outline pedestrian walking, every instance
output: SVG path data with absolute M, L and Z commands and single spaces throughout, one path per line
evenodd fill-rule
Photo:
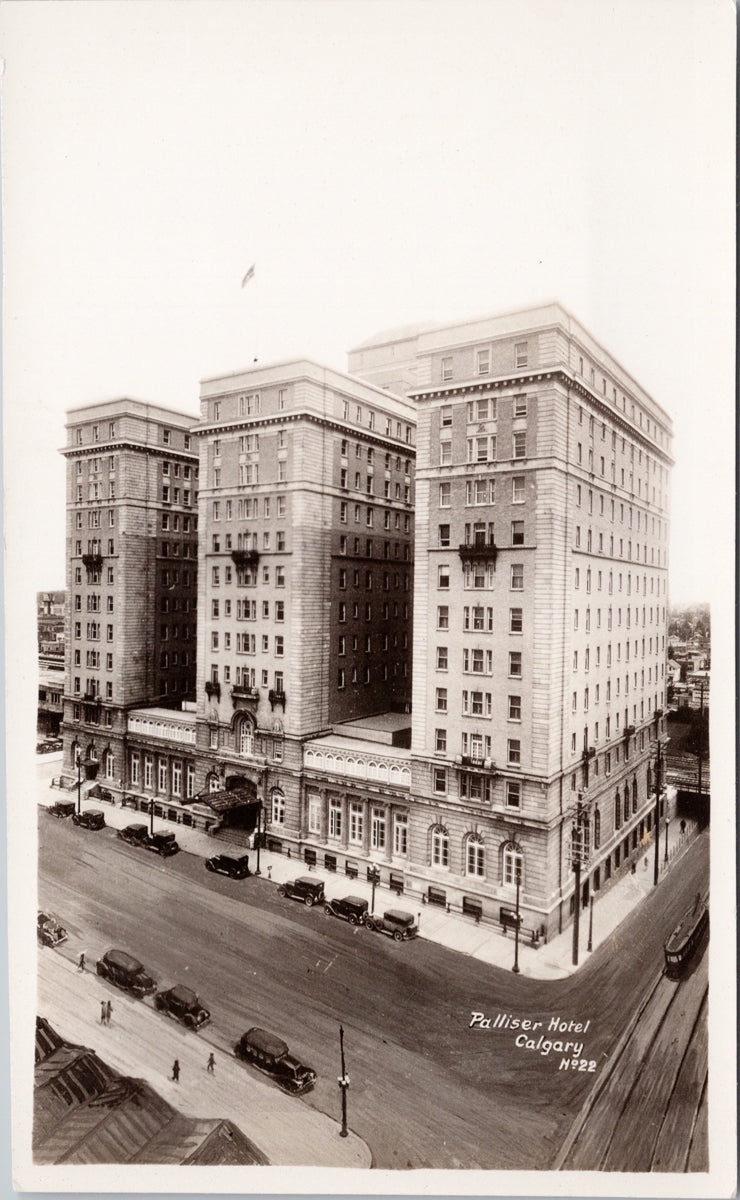
M 85 954 L 86 953 L 82 952 L 79 957 L 77 969 L 79 971 L 85 971 Z
M 112 1004 L 109 999 L 106 1003 L 106 1024 L 110 1026 L 112 1011 Z
M 209 1073 L 213 1073 L 215 1066 L 215 1057 L 212 1051 L 209 1055 L 207 1062 L 207 1070 Z
M 178 1059 L 175 1059 L 173 1064 L 172 1071 L 172 1081 L 179 1082 L 180 1068 Z
M 100 1020 L 101 1024 L 105 1024 L 107 1011 L 106 1001 L 102 999 L 101 1004 L 101 1013 Z
M 267 869 L 268 875 L 268 880 L 272 880 L 272 866 L 268 865 Z

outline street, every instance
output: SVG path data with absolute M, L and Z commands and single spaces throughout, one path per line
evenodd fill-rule
M 200 1045 L 229 1053 L 246 1027 L 259 1024 L 286 1038 L 293 1053 L 319 1073 L 315 1091 L 292 1101 L 339 1118 L 339 1023 L 344 1024 L 349 1086 L 348 1125 L 370 1145 L 375 1167 L 549 1168 L 584 1098 L 648 984 L 662 968 L 662 943 L 693 897 L 708 880 L 708 835 L 697 838 L 677 867 L 573 977 L 551 982 L 519 977 L 421 939 L 402 945 L 279 897 L 275 885 L 264 879 L 231 880 L 205 872 L 202 859 L 184 852 L 167 861 L 127 846 L 109 829 L 87 832 L 42 811 L 39 815 L 39 903 L 53 912 L 69 930 L 69 941 L 57 953 L 73 959 L 84 949 L 89 964 L 113 945 L 138 956 L 163 989 L 179 982 L 194 988 L 212 1013 L 212 1022 L 197 1037 Z M 563 1068 L 558 1038 L 547 1027 L 555 1019 L 566 1025 L 589 1025 L 581 1037 L 572 1030 L 562 1038 L 582 1045 L 582 1057 L 594 1070 Z M 510 1026 L 469 1028 L 472 1012 L 542 1023 L 530 1048 Z M 548 1054 L 534 1044 L 543 1033 L 556 1044 Z M 132 1044 L 129 1070 L 136 1075 L 137 1049 Z M 97 1010 L 91 1005 L 92 1038 Z

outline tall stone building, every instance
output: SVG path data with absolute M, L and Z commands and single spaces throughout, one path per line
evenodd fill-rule
M 125 739 L 129 711 L 138 705 L 174 705 L 195 694 L 196 648 L 198 455 L 193 429 L 197 418 L 128 399 L 119 399 L 69 411 L 67 426 L 67 498 L 66 511 L 67 613 L 63 733 L 63 778 L 77 778 L 77 751 L 88 779 L 96 775 L 117 790 L 126 787 Z
M 201 387 L 200 458 L 201 467 L 197 741 L 200 790 L 237 789 L 264 799 L 267 833 L 297 847 L 309 841 L 308 803 L 302 783 L 304 741 L 348 721 L 390 709 L 409 711 L 411 692 L 411 626 L 415 415 L 411 403 L 310 361 L 297 360 L 204 380 Z
M 523 925 L 550 933 L 560 930 L 574 911 L 574 854 L 579 847 L 583 866 L 582 905 L 620 869 L 653 827 L 654 759 L 664 728 L 671 418 L 590 334 L 558 304 L 452 325 L 382 334 L 350 353 L 350 369 L 381 386 L 403 379 L 418 416 L 414 623 L 412 771 L 407 884 L 438 902 L 494 917 L 515 903 L 518 881 Z

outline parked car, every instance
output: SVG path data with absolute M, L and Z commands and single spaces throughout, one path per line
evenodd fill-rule
M 300 1094 L 312 1088 L 316 1079 L 316 1071 L 302 1064 L 289 1053 L 288 1045 L 281 1039 L 275 1035 L 257 1027 L 253 1027 L 245 1033 L 235 1047 L 236 1056 L 253 1065 L 272 1077 L 284 1091 L 294 1094 Z
M 222 854 L 211 857 L 204 862 L 207 870 L 227 875 L 233 878 L 247 878 L 251 873 L 249 869 L 249 858 L 245 855 L 237 858 Z
M 66 929 L 48 914 L 39 911 L 37 917 L 37 936 L 39 941 L 44 945 L 51 946 L 55 946 L 66 940 L 68 936 Z
M 202 1006 L 195 992 L 183 985 L 177 985 L 167 991 L 157 993 L 154 1002 L 157 1009 L 164 1012 L 180 1021 L 187 1027 L 191 1029 L 199 1029 L 210 1020 L 210 1012 Z
M 76 803 L 73 801 L 59 801 L 48 807 L 47 811 L 52 815 L 59 818 L 65 818 L 73 815 L 76 810 Z
M 365 923 L 368 911 L 368 901 L 362 898 L 354 896 L 350 896 L 340 899 L 327 900 L 324 910 L 326 914 L 346 919 L 351 925 L 361 925 Z
M 72 820 L 74 824 L 88 829 L 99 830 L 105 826 L 105 818 L 104 813 L 100 810 L 91 809 L 78 813 L 73 813 Z
M 156 991 L 156 981 L 148 975 L 141 963 L 126 952 L 111 948 L 96 964 L 97 974 L 119 987 L 132 993 L 139 998 Z
M 278 888 L 279 895 L 301 901 L 309 907 L 324 901 L 324 882 L 311 877 L 302 877 L 294 881 L 287 882 Z
M 147 849 L 158 853 L 162 856 L 169 856 L 178 852 L 180 848 L 173 832 L 157 832 L 150 836 L 148 828 L 145 824 L 135 824 L 118 831 L 118 836 L 129 844 Z
M 407 940 L 418 935 L 418 928 L 414 923 L 413 914 L 398 910 L 389 910 L 384 913 L 382 917 L 375 914 L 367 916 L 365 922 L 367 929 L 382 932 L 398 941 Z

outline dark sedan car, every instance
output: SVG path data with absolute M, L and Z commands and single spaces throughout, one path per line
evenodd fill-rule
M 204 1008 L 195 992 L 183 985 L 177 985 L 167 991 L 157 993 L 154 1003 L 157 1009 L 178 1020 L 188 1028 L 197 1030 L 210 1020 L 210 1012 Z
M 143 824 L 135 824 L 118 831 L 118 837 L 132 845 L 146 849 L 164 856 L 170 856 L 178 852 L 180 848 L 173 832 L 157 832 L 150 836 L 147 826 Z
M 132 956 L 125 952 L 117 949 L 111 949 L 105 953 L 96 965 L 97 974 L 110 982 L 123 989 L 131 992 L 138 997 L 150 994 L 156 991 L 156 981 L 148 975 L 141 963 Z
M 105 817 L 103 812 L 99 810 L 88 810 L 78 813 L 73 813 L 72 820 L 74 824 L 88 829 L 99 830 L 105 826 Z
M 365 923 L 369 905 L 367 900 L 354 896 L 349 896 L 344 898 L 328 900 L 325 905 L 324 911 L 328 915 L 345 918 L 351 925 L 360 925 Z
M 324 882 L 311 877 L 301 877 L 294 881 L 287 882 L 279 887 L 278 892 L 282 896 L 299 900 L 309 907 L 324 901 Z
M 76 809 L 76 805 L 74 801 L 59 801 L 48 807 L 47 811 L 52 815 L 59 818 L 65 818 L 73 815 Z
M 212 872 L 221 873 L 233 878 L 247 878 L 250 874 L 248 856 L 234 857 L 222 854 L 211 857 L 205 861 L 205 868 Z

